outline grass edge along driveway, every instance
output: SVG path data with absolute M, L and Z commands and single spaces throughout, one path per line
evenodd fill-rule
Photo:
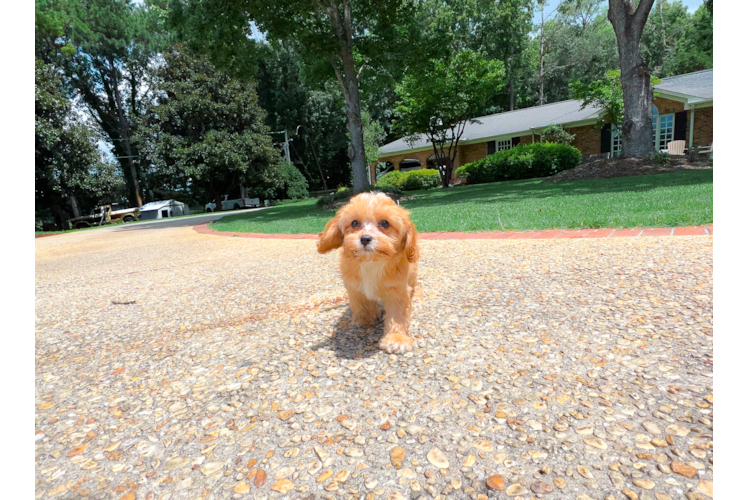
M 405 193 L 415 199 L 401 201 L 402 206 L 409 210 L 419 232 L 520 230 L 657 227 L 678 227 L 713 223 L 713 170 L 705 169 L 663 174 L 558 183 L 542 183 L 542 179 L 520 180 Z M 218 231 L 278 234 L 317 233 L 335 213 L 315 208 L 315 200 L 306 200 L 268 208 L 255 212 L 226 217 L 211 223 L 210 228 Z

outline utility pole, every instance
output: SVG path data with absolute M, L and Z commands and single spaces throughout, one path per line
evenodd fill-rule
M 317 164 L 318 168 L 321 178 L 324 190 L 328 190 L 326 182 L 325 177 L 321 168 L 315 152 L 314 147 L 313 141 L 309 133 L 309 130 L 307 126 L 302 124 L 297 126 L 296 131 L 297 136 L 301 127 L 304 127 L 307 133 L 316 164 Z
M 285 155 L 287 162 L 291 163 L 290 154 L 289 142 L 287 130 L 283 130 L 285 131 L 280 132 L 282 131 L 270 132 L 273 134 L 278 134 L 283 133 L 284 135 L 283 150 L 284 148 Z
M 289 142 L 287 130 L 284 129 L 284 134 L 285 142 L 284 144 L 286 159 L 288 163 L 291 163 L 290 154 Z

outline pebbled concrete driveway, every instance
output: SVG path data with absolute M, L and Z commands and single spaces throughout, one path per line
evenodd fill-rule
M 655 499 L 710 498 L 713 478 L 712 335 L 712 237 L 533 240 L 424 241 L 421 265 L 422 294 L 414 309 L 415 353 L 391 357 L 375 348 L 383 327 L 354 328 L 333 255 L 318 256 L 313 241 L 234 238 L 198 234 L 189 227 L 145 225 L 70 233 L 36 240 L 36 395 L 35 420 L 36 498 L 74 499 L 375 498 Z

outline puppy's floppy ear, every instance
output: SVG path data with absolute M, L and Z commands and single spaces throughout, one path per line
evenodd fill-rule
M 403 239 L 404 249 L 407 258 L 410 263 L 414 263 L 418 261 L 419 257 L 418 235 L 414 223 L 409 219 L 405 219 L 404 224 L 404 235 Z
M 319 253 L 324 254 L 332 250 L 339 248 L 343 245 L 343 234 L 338 225 L 340 217 L 336 215 L 326 225 L 324 231 L 318 234 L 319 239 L 317 242 L 317 249 Z

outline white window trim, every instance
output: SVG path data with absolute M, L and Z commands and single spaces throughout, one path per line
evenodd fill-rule
M 662 115 L 653 113 L 652 123 L 653 127 L 653 144 L 656 151 L 666 150 L 668 142 L 672 141 L 674 137 L 675 117 L 675 113 L 670 113 Z M 611 157 L 619 157 L 621 150 L 621 144 L 619 131 L 615 126 L 611 126 Z M 667 138 L 667 127 L 662 127 L 663 118 L 666 125 L 668 121 L 668 117 L 672 117 L 672 123 L 669 141 Z M 659 146 L 662 141 L 666 142 L 663 146 Z
M 512 139 L 510 138 L 511 139 L 501 140 L 497 140 L 495 141 L 496 145 L 496 149 L 495 147 L 496 152 L 504 150 L 507 150 L 512 148 Z

